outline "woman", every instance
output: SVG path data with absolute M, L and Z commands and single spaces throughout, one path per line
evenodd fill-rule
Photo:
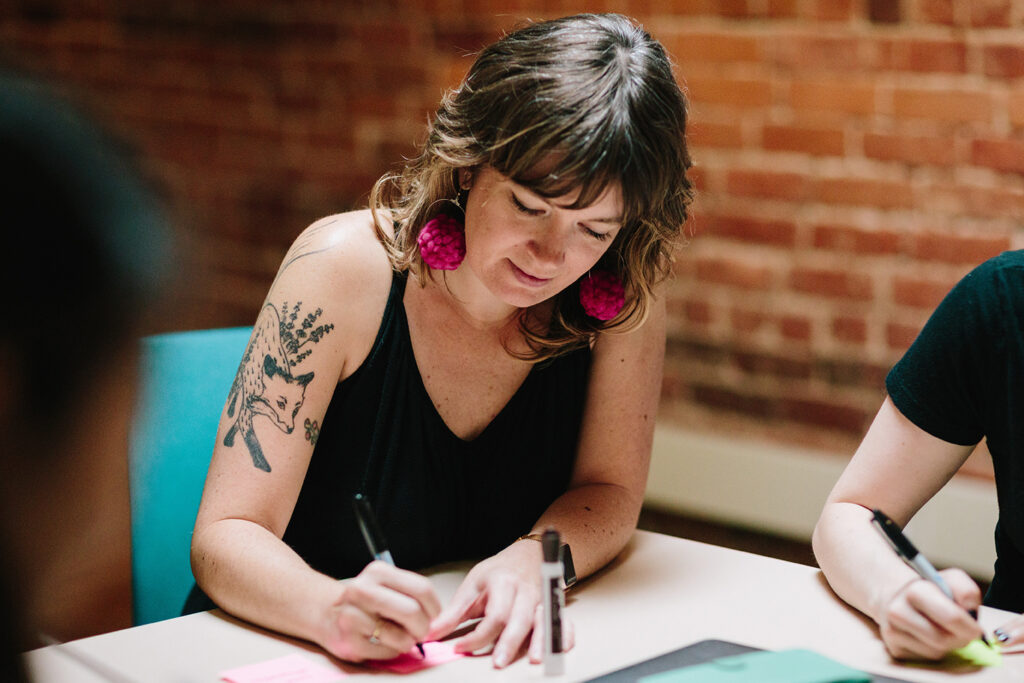
M 616 555 L 634 530 L 644 491 L 664 350 L 664 301 L 654 288 L 665 274 L 691 198 L 684 133 L 687 106 L 662 47 L 634 23 L 618 15 L 581 15 L 529 25 L 482 51 L 461 87 L 443 99 L 421 153 L 402 174 L 376 183 L 368 210 L 331 217 L 312 225 L 295 241 L 272 285 L 228 400 L 195 528 L 192 557 L 198 584 L 220 607 L 248 620 L 316 642 L 340 658 L 355 661 L 393 657 L 423 639 L 443 637 L 468 618 L 483 617 L 474 630 L 455 641 L 458 652 L 492 647 L 495 667 L 512 662 L 529 636 L 531 661 L 539 661 L 539 542 L 518 538 L 554 525 L 571 546 L 579 576 L 593 573 Z M 349 503 L 357 491 L 372 500 L 399 569 L 369 560 Z M 426 578 L 408 571 L 452 560 L 481 557 L 444 611 Z
M 955 599 L 948 599 L 935 584 L 925 581 L 900 560 L 870 525 L 871 509 L 880 509 L 902 527 L 953 476 L 983 437 L 993 458 L 1000 514 L 995 532 L 997 556 L 995 573 L 984 604 L 1015 612 L 1024 611 L 1024 478 L 1020 456 L 1024 432 L 1018 395 L 1024 386 L 1024 252 L 1015 251 L 991 259 L 967 275 L 943 300 L 907 353 L 891 370 L 886 381 L 889 394 L 855 455 L 829 497 L 813 535 L 814 550 L 821 567 L 836 593 L 879 623 L 881 636 L 893 657 L 936 659 L 980 636 L 982 630 L 971 614 L 983 601 L 979 589 L 967 574 L 957 568 L 941 572 Z M 1024 618 L 1016 618 L 996 629 L 995 638 L 1006 647 L 1024 644 Z

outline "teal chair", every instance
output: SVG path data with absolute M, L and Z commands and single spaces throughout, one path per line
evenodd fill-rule
M 143 338 L 141 351 L 139 402 L 132 427 L 129 462 L 130 481 L 133 609 L 135 626 L 178 616 L 193 582 L 189 558 L 191 535 L 224 403 L 253 328 L 244 327 L 169 333 Z

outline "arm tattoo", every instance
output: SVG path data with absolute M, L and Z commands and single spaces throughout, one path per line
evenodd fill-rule
M 286 254 L 270 288 L 272 292 L 278 280 L 287 268 L 293 263 L 301 258 L 326 251 L 334 247 L 338 238 L 330 239 L 328 245 L 316 248 L 311 245 L 323 230 L 337 222 L 334 218 L 310 227 L 296 240 Z
M 232 447 L 237 433 L 241 433 L 255 467 L 269 473 L 271 469 L 253 429 L 253 419 L 258 416 L 267 417 L 274 426 L 287 434 L 293 433 L 296 416 L 303 403 L 306 388 L 314 376 L 313 372 L 294 374 L 293 369 L 309 356 L 313 349 L 303 347 L 317 343 L 334 328 L 333 324 L 315 324 L 322 313 L 322 308 L 306 314 L 297 325 L 301 302 L 297 302 L 289 313 L 287 302 L 281 306 L 286 316 L 283 320 L 274 306 L 267 302 L 259 316 L 228 396 L 227 416 L 236 418 L 222 441 L 225 446 Z M 314 443 L 307 425 L 307 439 Z

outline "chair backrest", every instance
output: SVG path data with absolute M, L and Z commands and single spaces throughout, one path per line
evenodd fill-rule
M 132 428 L 130 450 L 131 551 L 134 625 L 138 625 L 178 616 L 193 582 L 189 558 L 191 535 L 216 436 L 221 411 L 253 328 L 244 327 L 177 332 L 152 336 L 142 339 L 139 402 Z

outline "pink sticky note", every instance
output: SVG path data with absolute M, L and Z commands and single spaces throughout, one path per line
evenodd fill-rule
M 465 656 L 465 653 L 455 653 L 454 648 L 454 641 L 439 642 L 423 642 L 425 657 L 421 657 L 419 651 L 415 648 L 392 659 L 366 662 L 371 667 L 397 673 L 409 673 L 446 663 Z
M 294 654 L 225 671 L 220 674 L 221 680 L 231 683 L 332 683 L 346 677 L 345 672 L 329 668 L 311 661 L 299 654 Z

